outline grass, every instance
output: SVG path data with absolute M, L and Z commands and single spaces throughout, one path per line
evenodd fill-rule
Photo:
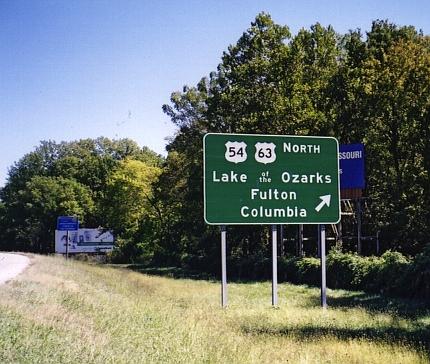
M 429 363 L 430 341 L 430 311 L 418 302 L 385 299 L 356 292 L 329 290 L 329 309 L 324 311 L 319 306 L 319 289 L 284 284 L 279 286 L 279 309 L 271 308 L 270 282 L 229 284 L 229 308 L 224 310 L 220 308 L 220 286 L 218 282 L 150 276 L 124 269 L 93 265 L 54 257 L 32 256 L 32 265 L 15 280 L 0 287 L 0 363 L 332 363 Z

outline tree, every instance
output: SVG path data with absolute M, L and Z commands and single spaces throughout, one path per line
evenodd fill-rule
M 81 223 L 89 227 L 106 227 L 108 223 L 105 211 L 109 181 L 112 175 L 125 159 L 133 159 L 156 169 L 162 162 L 162 158 L 147 148 L 141 148 L 131 139 L 112 140 L 105 138 L 98 138 L 68 142 L 56 143 L 52 141 L 43 142 L 33 151 L 27 154 L 11 167 L 6 185 L 0 191 L 0 222 L 2 226 L 0 233 L 0 240 L 5 248 L 45 251 L 52 251 L 56 218 L 60 214 L 71 214 L 79 216 Z
M 152 166 L 140 161 L 131 159 L 123 159 L 109 177 L 104 204 L 104 211 L 106 218 L 106 226 L 112 230 L 116 236 L 120 237 L 118 246 L 123 260 L 133 260 L 140 255 L 146 257 L 146 259 L 151 259 L 155 250 L 157 234 L 160 229 L 160 220 L 161 218 L 158 203 L 154 198 L 153 186 L 162 170 L 158 167 Z
M 369 177 L 369 193 L 377 202 L 377 217 L 385 231 L 385 235 L 390 237 L 394 248 L 411 253 L 418 253 L 423 247 L 423 243 L 429 235 L 428 197 L 430 186 L 427 162 L 428 158 L 429 131 L 428 114 L 430 102 L 430 48 L 422 41 L 399 40 L 384 51 L 382 60 L 372 56 L 363 64 L 362 81 L 366 111 L 366 116 L 369 126 L 364 140 L 368 146 L 369 163 L 372 167 Z
M 77 216 L 82 223 L 85 223 L 85 216 L 92 213 L 94 206 L 90 190 L 76 181 L 60 177 L 35 176 L 26 184 L 25 188 L 19 191 L 19 198 L 11 204 L 6 207 L 8 226 L 12 233 L 15 240 L 22 249 L 46 253 L 53 251 L 53 235 L 56 225 L 57 216 L 68 215 Z
M 140 161 L 129 159 L 124 159 L 110 176 L 108 181 L 105 205 L 104 211 L 106 215 L 109 228 L 113 229 L 116 233 L 126 237 L 132 237 L 138 230 L 141 222 L 144 217 L 154 217 L 156 205 L 153 194 L 152 185 L 156 182 L 161 171 L 160 168 L 148 165 Z
M 221 132 L 335 136 L 343 143 L 365 142 L 366 146 L 368 185 L 366 193 L 371 199 L 371 222 L 375 230 L 381 230 L 381 236 L 387 248 L 395 248 L 413 254 L 421 250 L 429 238 L 430 205 L 429 200 L 429 88 L 428 65 L 429 39 L 411 27 L 399 27 L 386 21 L 375 21 L 365 38 L 359 29 L 342 36 L 336 34 L 333 28 L 316 24 L 308 30 L 302 28 L 296 36 L 291 37 L 288 27 L 275 24 L 267 13 L 258 15 L 247 31 L 223 55 L 216 72 L 211 73 L 194 87 L 184 87 L 183 91 L 172 93 L 171 104 L 162 107 L 179 129 L 168 147 L 169 154 L 160 181 L 161 196 L 172 202 L 170 212 L 176 222 L 168 238 L 175 240 L 164 244 L 180 249 L 177 255 L 208 256 L 209 261 L 216 253 L 215 229 L 203 223 L 202 184 L 202 138 L 206 132 Z M 257 227 L 231 228 L 229 248 L 238 256 L 265 253 L 267 249 L 267 231 Z M 177 192 L 169 195 L 170 189 Z
M 217 241 L 216 228 L 207 227 L 203 221 L 202 180 L 202 138 L 206 132 L 226 132 L 280 134 L 305 134 L 312 133 L 333 134 L 335 118 L 329 98 L 331 81 L 335 74 L 338 54 L 336 35 L 331 27 L 325 28 L 317 24 L 308 31 L 302 30 L 297 37 L 288 42 L 291 36 L 288 27 L 275 24 L 269 15 L 262 13 L 257 16 L 235 45 L 231 45 L 224 54 L 216 72 L 210 74 L 209 79 L 203 78 L 196 87 L 184 87 L 183 92 L 173 92 L 171 99 L 172 105 L 164 105 L 163 109 L 180 129 L 168 146 L 169 156 L 160 181 L 172 181 L 178 185 L 163 183 L 160 187 L 163 196 L 177 209 L 173 215 L 179 217 L 169 238 L 176 240 L 164 244 L 182 249 L 182 256 L 206 256 L 210 261 L 217 252 Z M 263 227 L 239 227 L 229 234 L 233 241 L 228 247 L 237 254 L 258 254 L 268 250 L 268 230 Z M 172 169 L 171 163 L 180 164 Z M 168 193 L 173 189 L 175 194 Z

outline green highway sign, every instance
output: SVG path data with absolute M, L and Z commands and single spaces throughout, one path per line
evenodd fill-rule
M 209 133 L 204 136 L 204 218 L 207 223 L 215 225 L 244 224 L 326 224 L 337 223 L 340 219 L 338 141 L 331 137 L 323 137 L 235 134 L 217 134 Z

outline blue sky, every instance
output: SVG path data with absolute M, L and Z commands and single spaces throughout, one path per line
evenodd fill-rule
M 195 85 L 201 77 L 206 76 L 215 69 L 228 45 L 236 42 L 260 11 L 268 12 L 277 23 L 289 26 L 293 34 L 317 22 L 326 26 L 331 24 L 337 32 L 344 33 L 351 29 L 360 28 L 365 31 L 370 29 L 372 20 L 387 19 L 400 25 L 413 25 L 426 34 L 430 33 L 430 1 L 289 1 L 243 1 L 239 0 L 175 1 L 102 1 L 98 0 L 74 1 L 0 0 L 0 187 L 4 184 L 8 168 L 43 140 L 68 141 L 82 138 L 104 136 L 117 139 L 127 137 L 164 155 L 166 137 L 173 136 L 175 129 L 169 119 L 162 113 L 161 106 L 169 102 L 170 94 L 186 85 Z

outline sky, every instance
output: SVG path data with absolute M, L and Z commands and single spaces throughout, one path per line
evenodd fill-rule
M 129 138 L 165 156 L 166 139 L 174 135 L 175 127 L 162 111 L 162 105 L 168 103 L 172 92 L 181 90 L 184 85 L 193 86 L 203 77 L 215 70 L 228 46 L 235 43 L 259 13 L 263 11 L 270 14 L 276 23 L 288 26 L 293 34 L 318 22 L 325 26 L 332 25 L 337 32 L 343 34 L 352 29 L 370 30 L 372 20 L 386 19 L 399 25 L 412 25 L 430 35 L 430 0 L 351 1 L 297 0 L 211 0 L 141 1 L 121 0 L 73 0 L 0 0 L 0 188 L 6 182 L 8 169 L 25 154 L 31 152 L 43 140 L 66 141 L 103 136 L 114 139 Z

